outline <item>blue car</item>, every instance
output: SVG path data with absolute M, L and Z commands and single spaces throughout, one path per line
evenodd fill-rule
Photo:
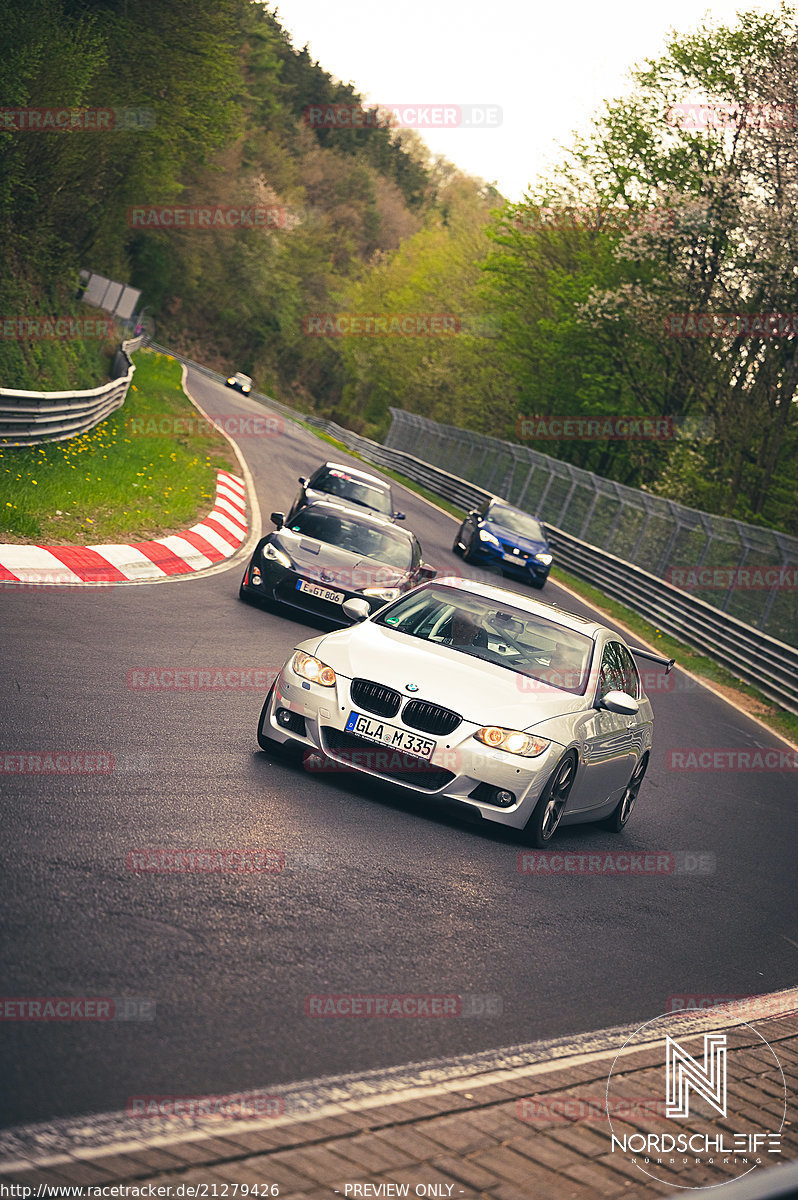
M 527 581 L 535 588 L 542 589 L 549 574 L 552 556 L 544 527 L 537 519 L 499 499 L 492 499 L 479 508 L 470 512 L 459 529 L 453 544 L 453 551 L 463 556 L 466 562 L 497 566 L 506 574 Z

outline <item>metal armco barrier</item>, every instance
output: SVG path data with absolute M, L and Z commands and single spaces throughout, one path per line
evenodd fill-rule
M 507 442 L 488 435 L 443 424 L 404 410 L 391 409 L 392 423 L 384 442 L 389 447 L 409 452 L 505 498 L 510 503 L 587 544 L 600 547 L 624 562 L 629 562 L 703 600 L 712 607 L 781 641 L 794 642 L 798 633 L 798 539 L 780 531 L 695 509 L 658 495 L 609 480 L 523 444 Z
M 143 343 L 140 337 L 123 342 L 114 357 L 113 368 L 114 379 L 96 388 L 81 391 L 40 392 L 0 388 L 0 444 L 11 447 L 36 445 L 44 442 L 61 441 L 88 431 L 124 403 L 135 369 L 129 356 Z
M 647 572 L 546 523 L 550 542 L 556 553 L 555 563 L 596 587 L 603 593 L 631 608 L 662 631 L 707 654 L 785 709 L 798 715 L 798 649 L 776 640 Z M 468 511 L 494 494 L 403 452 L 374 443 L 329 422 L 320 423 L 324 430 L 375 464 L 391 468 Z
M 789 712 L 798 715 L 798 649 L 768 635 L 658 577 L 545 521 L 557 564 L 638 613 L 664 633 L 668 633 L 709 656 Z M 329 421 L 301 413 L 260 393 L 251 396 L 291 418 L 322 430 L 370 462 L 394 470 L 467 511 L 502 491 L 489 491 L 405 451 L 379 444 Z M 223 382 L 225 377 L 153 343 L 153 347 L 191 365 L 209 377 Z

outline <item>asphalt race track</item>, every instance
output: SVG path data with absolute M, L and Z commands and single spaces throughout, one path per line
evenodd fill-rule
M 656 718 L 654 758 L 633 819 L 621 836 L 588 825 L 560 831 L 554 851 L 688 851 L 709 856 L 710 872 L 628 877 L 538 876 L 519 873 L 514 836 L 444 817 L 429 800 L 409 798 L 350 776 L 314 775 L 259 753 L 254 731 L 265 689 L 143 690 L 130 672 L 178 668 L 273 671 L 312 630 L 287 616 L 242 604 L 236 599 L 243 563 L 186 581 L 109 588 L 7 589 L 1 593 L 3 753 L 108 753 L 116 766 L 106 774 L 0 775 L 3 830 L 3 997 L 124 997 L 155 1001 L 155 1019 L 100 1022 L 1 1022 L 2 1124 L 125 1108 L 131 1096 L 217 1094 L 503 1046 L 654 1018 L 675 994 L 734 996 L 774 991 L 794 983 L 798 961 L 795 909 L 796 817 L 794 772 L 676 771 L 666 765 L 670 749 L 783 747 L 777 738 L 676 671 L 673 690 L 651 693 Z M 281 435 L 238 439 L 255 481 L 266 531 L 271 510 L 286 510 L 302 475 L 337 451 L 288 423 Z M 352 992 L 484 996 L 481 1015 L 444 1019 L 324 1019 L 304 1015 L 307 995 Z M 286 870 L 278 874 L 135 875 L 125 857 L 141 847 L 254 847 L 281 850 Z M 456 522 L 412 494 L 396 489 L 429 561 L 448 572 L 481 575 L 450 553 Z M 213 414 L 262 412 L 260 406 L 195 373 L 191 392 Z M 538 597 L 585 612 L 584 607 L 551 582 Z

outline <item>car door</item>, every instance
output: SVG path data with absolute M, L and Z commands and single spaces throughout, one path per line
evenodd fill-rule
M 603 707 L 594 707 L 587 715 L 583 733 L 583 746 L 582 751 L 585 767 L 583 786 L 580 790 L 581 801 L 580 811 L 600 806 L 621 793 L 628 783 L 638 756 L 638 730 L 640 726 L 639 716 L 628 716 L 611 712 Z M 639 695 L 639 678 L 632 657 L 619 642 L 607 641 L 603 649 L 596 696 L 596 704 L 608 692 L 614 690 L 623 691 L 637 699 Z

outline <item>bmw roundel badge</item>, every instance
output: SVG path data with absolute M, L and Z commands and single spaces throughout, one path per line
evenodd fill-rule
M 418 685 L 414 683 L 407 683 L 405 686 L 407 691 L 413 693 L 417 692 L 419 689 Z

